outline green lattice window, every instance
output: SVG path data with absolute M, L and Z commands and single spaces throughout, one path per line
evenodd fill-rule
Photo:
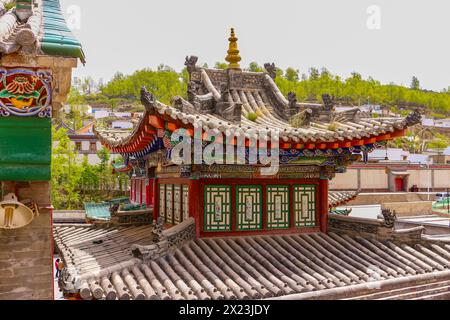
M 262 186 L 236 186 L 236 225 L 238 231 L 261 230 L 262 228 Z
M 160 184 L 159 187 L 159 216 L 164 218 L 165 221 L 165 204 L 166 206 L 165 197 L 165 184 Z
M 182 222 L 181 203 L 182 199 L 181 192 L 181 185 L 174 185 L 173 207 L 174 213 L 174 223 L 177 224 L 181 223 Z
M 289 193 L 289 186 L 267 186 L 266 196 L 267 206 L 267 228 L 272 229 L 284 229 L 289 228 L 290 224 Z
M 231 186 L 211 185 L 207 185 L 204 192 L 205 196 L 205 202 L 204 206 L 205 216 L 204 227 L 204 231 L 209 232 L 231 231 L 232 225 L 231 214 L 232 216 L 231 197 Z
M 166 223 L 171 224 L 175 223 L 174 222 L 174 217 L 173 198 L 173 185 L 166 185 L 166 196 L 165 194 L 166 200 Z
M 316 185 L 294 185 L 294 212 L 296 220 L 296 227 L 312 227 L 316 226 Z
M 187 185 L 183 185 L 182 188 L 182 205 L 183 221 L 187 220 L 189 217 L 189 186 Z

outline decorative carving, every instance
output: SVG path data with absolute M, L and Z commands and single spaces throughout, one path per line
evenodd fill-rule
M 339 122 L 358 121 L 359 119 L 360 111 L 357 107 L 349 110 L 338 112 L 333 112 L 332 115 L 332 122 Z
M 275 63 L 266 63 L 265 62 L 264 67 L 268 73 L 271 78 L 275 80 L 277 75 L 276 70 L 277 72 L 277 67 L 276 69 Z
M 309 126 L 312 118 L 313 111 L 310 109 L 305 109 L 297 114 L 290 118 L 290 123 L 292 127 L 296 128 L 300 128 L 305 126 Z
M 186 66 L 189 73 L 190 75 L 196 68 L 196 64 L 198 61 L 198 57 L 196 56 L 186 56 L 185 65 Z
M 384 225 L 388 228 L 393 228 L 397 219 L 396 212 L 395 210 L 385 209 L 383 209 L 382 212 L 382 217 L 384 220 Z
M 323 94 L 322 97 L 324 104 L 324 106 L 325 110 L 331 112 L 333 110 L 334 110 L 335 105 L 330 95 L 328 94 Z
M 186 242 L 195 239 L 195 221 L 193 218 L 189 218 L 189 219 L 178 225 L 169 229 L 164 231 L 164 236 L 168 243 L 168 248 L 177 248 L 181 246 Z
M 160 216 L 159 216 L 156 221 L 156 222 L 152 231 L 152 241 L 155 243 L 157 243 L 161 241 L 162 240 L 161 237 L 164 227 L 164 217 Z
M 51 71 L 47 70 L 37 70 L 37 71 L 22 69 L 12 69 L 0 68 L 0 116 L 6 117 L 11 115 L 18 116 L 37 116 L 43 118 L 52 116 L 52 110 L 51 106 L 52 96 L 52 78 Z
M 192 104 L 185 100 L 181 97 L 179 96 L 177 96 L 173 98 L 172 102 L 172 106 L 182 112 L 191 114 L 195 113 L 196 109 L 195 108 Z
M 141 103 L 143 104 L 147 111 L 151 113 L 152 114 L 156 111 L 154 110 L 156 101 L 154 96 L 147 90 L 145 86 L 144 85 L 141 89 Z
M 242 112 L 242 108 L 243 104 L 239 103 L 232 104 L 224 102 L 222 102 L 217 104 L 217 108 L 216 112 L 225 119 L 231 122 L 234 122 L 239 123 L 241 119 Z
M 228 54 L 225 59 L 229 63 L 228 68 L 231 69 L 239 69 L 240 67 L 239 62 L 241 61 L 241 57 L 240 57 L 237 43 L 238 39 L 235 34 L 234 29 L 235 28 L 231 28 L 231 32 L 229 40 L 229 47 Z
M 221 102 L 223 102 L 228 103 L 230 99 L 230 92 L 229 87 L 227 83 L 221 83 L 220 88 L 221 98 Z
M 289 102 L 288 107 L 288 113 L 289 117 L 293 117 L 294 116 L 298 113 L 299 109 L 299 108 L 297 104 L 297 98 L 295 93 L 293 92 L 289 92 L 287 96 L 288 102 Z
M 405 119 L 405 124 L 409 126 L 411 126 L 420 123 L 422 116 L 419 112 L 420 111 L 416 110 L 414 112 L 408 115 Z
M 334 218 L 333 215 L 329 216 L 329 221 L 328 225 L 330 230 L 345 231 L 360 233 L 369 233 L 374 234 L 378 233 L 379 227 L 375 224 L 362 223 L 359 221 L 353 221 L 349 219 L 347 220 Z

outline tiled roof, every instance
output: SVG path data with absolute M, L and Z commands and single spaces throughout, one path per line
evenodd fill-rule
M 8 11 L 4 9 L 3 4 L 0 8 L 0 53 L 4 55 L 19 52 L 30 55 L 37 55 L 41 54 L 68 57 L 78 58 L 85 64 L 85 57 L 80 43 L 74 36 L 67 25 L 60 6 L 59 0 L 24 0 L 19 2 Z M 7 0 L 1 3 L 11 3 L 12 1 Z
M 131 243 L 151 244 L 151 230 L 147 227 L 96 229 L 91 227 L 83 228 L 56 226 L 54 230 L 55 241 L 72 275 L 77 274 L 81 296 L 85 299 L 117 299 L 255 299 L 331 289 L 389 279 L 396 279 L 428 273 L 438 273 L 450 267 L 450 246 L 445 244 L 421 244 L 411 245 L 331 233 L 327 235 L 322 233 L 294 235 L 199 239 L 190 241 L 177 249 L 168 251 L 166 255 L 147 262 L 133 258 L 129 247 Z
M 360 190 L 357 190 L 353 191 L 330 191 L 328 195 L 328 203 L 330 208 L 334 208 L 343 205 L 356 198 L 360 192 Z
M 150 124 L 149 117 L 154 115 L 167 121 L 178 124 L 182 127 L 191 129 L 201 126 L 204 131 L 211 129 L 224 133 L 228 131 L 234 132 L 249 139 L 259 132 L 275 132 L 279 134 L 281 143 L 289 143 L 302 145 L 312 144 L 322 149 L 327 149 L 329 145 L 323 145 L 337 142 L 350 141 L 357 139 L 365 141 L 403 130 L 419 121 L 421 116 L 416 112 L 405 118 L 372 118 L 364 114 L 360 114 L 356 107 L 350 112 L 336 112 L 332 109 L 328 110 L 324 106 L 318 107 L 305 106 L 297 104 L 299 114 L 311 112 L 318 115 L 308 122 L 304 122 L 299 125 L 293 125 L 289 118 L 283 118 L 277 114 L 284 112 L 287 107 L 281 102 L 274 104 L 268 97 L 269 93 L 278 96 L 282 96 L 274 82 L 273 85 L 263 89 L 231 89 L 227 101 L 232 106 L 242 106 L 242 111 L 238 121 L 233 121 L 224 113 L 216 111 L 206 111 L 180 97 L 176 97 L 172 106 L 167 105 L 155 100 L 153 96 L 144 90 L 142 100 L 146 110 L 143 116 L 132 132 L 120 130 L 98 130 L 97 132 L 102 142 L 113 148 L 124 147 L 129 145 L 146 130 L 143 128 Z M 222 99 L 222 97 L 213 98 L 219 93 L 215 90 L 215 94 L 211 92 L 209 99 Z M 251 114 L 257 114 L 255 121 L 249 120 Z M 266 81 L 272 80 L 268 75 Z

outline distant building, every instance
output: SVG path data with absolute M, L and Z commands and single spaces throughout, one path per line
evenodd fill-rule
M 75 110 L 79 111 L 83 114 L 89 115 L 93 113 L 93 110 L 91 106 L 89 105 L 72 105 L 66 104 L 61 108 L 61 112 L 68 114 L 72 111 L 70 110 Z
M 82 128 L 76 131 L 71 128 L 66 124 L 64 122 L 60 122 L 57 127 L 57 129 L 62 127 L 67 130 L 67 134 L 72 143 L 75 147 L 75 150 L 78 155 L 77 160 L 82 162 L 85 156 L 87 156 L 89 165 L 95 165 L 100 163 L 100 159 L 97 154 L 103 147 L 97 136 L 94 133 L 94 122 L 89 123 Z M 117 154 L 111 154 L 111 160 L 114 160 L 120 156 Z
M 131 129 L 133 128 L 133 124 L 129 121 L 117 120 L 112 122 L 111 127 L 113 129 Z
M 422 125 L 427 127 L 444 128 L 450 128 L 450 120 L 449 118 L 445 119 L 435 119 L 426 118 L 422 119 Z

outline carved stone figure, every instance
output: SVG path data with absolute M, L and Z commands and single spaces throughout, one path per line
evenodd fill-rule
M 332 100 L 331 96 L 328 94 L 323 94 L 322 97 L 324 104 L 325 110 L 330 111 L 332 111 L 333 110 L 335 105 L 333 101 Z
M 152 231 L 152 239 L 153 243 L 157 243 L 161 241 L 161 237 L 164 227 L 164 218 L 160 216 L 157 219 L 157 220 Z
M 410 114 L 406 117 L 405 121 L 408 126 L 411 126 L 420 123 L 422 116 L 419 112 L 420 111 L 416 110 L 414 112 Z
M 155 99 L 154 95 L 149 92 L 144 85 L 141 89 L 141 103 L 143 104 L 147 111 L 152 111 L 154 108 L 156 100 Z
M 271 78 L 275 80 L 277 75 L 276 70 L 276 68 L 275 63 L 266 63 L 265 62 L 264 67 L 268 73 Z
M 382 212 L 382 217 L 384 218 L 384 222 L 385 226 L 389 228 L 393 228 L 397 219 L 396 212 L 395 210 L 385 209 L 383 209 Z
M 195 98 L 197 94 L 198 86 L 194 81 L 190 81 L 188 85 L 187 91 L 188 101 L 192 103 L 195 101 Z
M 197 61 L 198 61 L 198 57 L 196 56 L 187 56 L 185 62 L 185 66 L 186 66 L 188 71 L 190 74 L 195 70 Z
M 294 116 L 298 113 L 299 109 L 297 103 L 297 98 L 295 93 L 293 92 L 289 92 L 287 96 L 288 102 L 289 102 L 288 109 L 288 113 L 290 117 Z

